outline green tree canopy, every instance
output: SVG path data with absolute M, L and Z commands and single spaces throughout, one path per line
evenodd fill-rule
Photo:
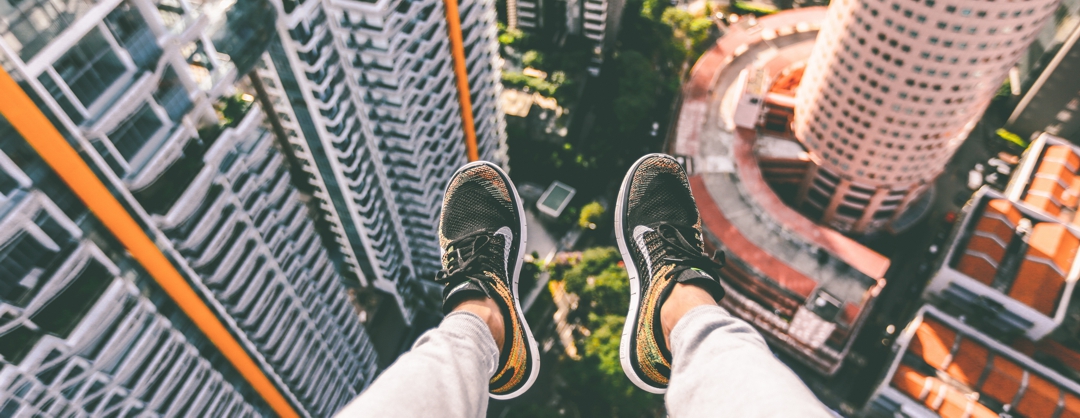
M 563 356 L 558 366 L 565 385 L 559 393 L 576 408 L 580 417 L 651 417 L 664 416 L 663 397 L 639 390 L 626 377 L 622 369 L 619 353 L 620 339 L 629 302 L 629 279 L 625 269 L 620 265 L 621 255 L 617 249 L 609 247 L 584 250 L 581 260 L 563 273 L 560 278 L 565 281 L 567 292 L 576 294 L 579 298 L 577 310 L 572 316 L 589 330 L 588 335 L 578 338 L 575 343 L 582 359 L 574 360 Z
M 619 130 L 623 132 L 632 132 L 640 129 L 642 125 L 656 118 L 650 114 L 656 108 L 658 92 L 662 85 L 662 79 L 653 66 L 649 59 L 637 51 L 630 50 L 619 53 L 615 58 L 619 71 L 617 98 L 614 103 L 614 111 Z
M 525 52 L 522 56 L 522 64 L 527 67 L 532 67 L 540 69 L 543 69 L 544 65 L 544 55 L 542 52 L 534 50 L 530 50 Z
M 598 202 L 593 201 L 582 208 L 578 223 L 581 228 L 590 228 L 590 226 L 598 224 L 603 218 L 605 211 L 602 205 Z

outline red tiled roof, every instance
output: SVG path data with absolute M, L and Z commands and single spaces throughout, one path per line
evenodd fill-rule
M 977 255 L 965 253 L 961 257 L 957 270 L 967 276 L 977 280 L 982 283 L 987 285 L 991 284 L 996 274 L 1000 257 L 993 262 Z
M 923 399 L 923 393 L 925 386 L 925 381 L 928 377 L 919 373 L 906 365 L 900 364 L 893 377 L 892 386 L 898 389 L 912 398 L 919 400 Z
M 1075 175 L 1080 167 L 1080 157 L 1070 147 L 1063 145 L 1052 145 L 1047 148 L 1028 187 L 1023 202 L 1056 217 L 1060 216 L 1063 208 L 1075 210 L 1080 202 L 1080 176 Z
M 908 349 L 911 353 L 921 357 L 926 363 L 935 368 L 940 368 L 944 366 L 949 356 L 956 337 L 956 332 L 943 324 L 926 317 L 916 330 L 915 335 L 909 343 Z
M 912 398 L 923 402 L 924 406 L 936 412 L 943 418 L 959 418 L 963 417 L 980 418 L 995 418 L 999 415 L 976 401 L 975 397 L 948 385 L 935 377 L 928 377 L 911 368 L 901 364 L 896 372 L 892 381 L 892 385 Z
M 1023 216 L 1019 210 L 1013 203 L 1005 199 L 993 199 L 988 202 L 983 216 L 990 214 L 1001 215 L 1008 219 L 1009 223 L 1015 226 L 1020 221 Z
M 1043 157 L 1044 162 L 1048 161 L 1055 162 L 1065 165 L 1075 172 L 1080 168 L 1080 158 L 1069 146 L 1063 145 L 1054 145 L 1047 147 Z
M 1009 296 L 1047 315 L 1053 315 L 1056 305 L 1080 243 L 1080 239 L 1073 235 L 1064 225 L 1053 223 L 1040 223 L 1033 226 L 1029 241 L 1029 248 L 1024 260 L 1022 261 L 1015 280 L 1009 292 Z
M 1020 388 L 1023 380 L 1024 369 L 1012 361 L 1000 356 L 995 356 L 991 362 L 989 370 L 980 391 L 985 395 L 1001 403 L 1006 404 L 1010 404 Z
M 1048 381 L 1034 374 L 1029 374 L 1026 390 L 1017 404 L 1016 410 L 1025 416 L 1032 417 L 1052 417 L 1057 409 L 1057 405 L 1061 395 L 1061 391 L 1059 387 Z
M 1080 418 L 1080 398 L 1077 397 L 1070 393 L 1066 393 L 1064 397 L 1065 403 L 1064 408 L 1059 418 Z
M 993 199 L 988 202 L 984 208 L 983 214 L 974 227 L 974 231 L 969 240 L 968 246 L 963 253 L 957 266 L 958 271 L 987 285 L 991 284 L 1001 261 L 1004 257 L 1006 248 L 1013 238 L 1016 227 L 1022 217 L 1018 209 L 1010 202 L 1004 199 Z
M 1075 416 L 1080 409 L 1080 399 L 1043 377 L 1019 365 L 964 334 L 960 334 L 957 345 L 958 332 L 949 326 L 925 315 L 908 345 L 907 351 L 938 371 L 936 377 L 924 375 L 916 370 L 925 366 L 916 366 L 907 355 L 892 378 L 892 386 L 945 417 L 963 417 L 966 411 L 972 411 L 972 416 L 981 416 L 979 411 L 985 410 L 990 413 L 989 409 L 977 402 L 979 398 L 992 399 L 1004 405 L 1013 405 L 1014 410 L 1027 417 L 1051 417 L 1057 412 L 1059 399 L 1065 398 L 1065 408 L 1061 416 Z M 1023 385 L 1025 388 L 1018 402 L 1014 403 Z
M 966 385 L 973 386 L 976 384 L 986 366 L 989 359 L 989 352 L 987 348 L 981 344 L 969 339 L 963 339 L 952 360 L 945 371 L 951 376 Z

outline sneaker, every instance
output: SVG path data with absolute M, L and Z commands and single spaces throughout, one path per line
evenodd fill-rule
M 693 283 L 710 292 L 718 302 L 724 296 L 724 290 L 716 277 L 722 263 L 722 252 L 717 262 L 704 254 L 700 217 L 684 170 L 674 158 L 661 154 L 650 154 L 641 158 L 631 167 L 622 184 L 616 206 L 616 237 L 630 280 L 631 298 L 620 346 L 620 357 L 624 372 L 637 387 L 652 393 L 665 393 L 669 382 L 672 357 L 664 338 L 660 320 L 660 307 L 677 282 Z
M 540 366 L 537 346 L 519 303 L 518 285 L 526 239 L 525 213 L 519 195 L 507 175 L 497 166 L 488 162 L 479 161 L 462 166 L 451 178 L 444 196 L 439 233 L 443 270 L 438 273 L 435 281 L 445 285 L 443 296 L 443 311 L 447 313 L 465 299 L 481 296 L 491 297 L 500 307 L 505 321 L 506 337 L 496 372 L 489 382 L 490 397 L 497 399 L 511 399 L 526 391 L 535 381 Z

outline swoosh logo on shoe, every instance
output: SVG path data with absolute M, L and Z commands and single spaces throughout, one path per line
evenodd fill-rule
M 495 235 L 500 235 L 504 237 L 504 273 L 508 282 L 511 280 L 508 266 L 512 244 L 513 236 L 512 230 L 508 226 L 504 226 L 495 232 Z
M 645 276 L 651 278 L 653 274 L 652 267 L 652 262 L 645 243 L 644 236 L 645 232 L 654 232 L 654 230 L 642 225 L 638 225 L 632 232 L 632 236 L 636 244 L 646 263 L 648 271 L 648 276 Z
M 447 293 L 449 295 L 457 292 L 468 286 L 471 282 L 465 281 L 456 286 L 451 292 Z

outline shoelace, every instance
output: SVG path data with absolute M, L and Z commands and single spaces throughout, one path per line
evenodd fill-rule
M 493 232 L 486 230 L 482 230 L 467 235 L 450 242 L 446 248 L 454 248 L 447 255 L 447 267 L 439 271 L 436 276 L 435 282 L 445 285 L 457 285 L 472 278 L 482 280 L 486 277 L 484 271 L 497 271 L 503 264 L 499 257 L 502 253 L 501 249 L 493 246 Z
M 723 266 L 725 262 L 724 252 L 718 251 L 711 257 L 703 253 L 700 246 L 687 240 L 686 235 L 694 237 L 694 242 L 701 242 L 697 237 L 699 232 L 695 228 L 663 222 L 650 225 L 653 230 L 657 231 L 657 235 L 665 245 L 661 246 L 665 251 L 660 259 L 664 261 L 675 265 L 671 273 L 673 275 L 690 268 L 695 268 L 707 272 L 714 277 Z

